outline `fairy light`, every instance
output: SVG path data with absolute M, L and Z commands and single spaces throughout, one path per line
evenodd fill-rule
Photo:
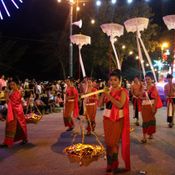
M 8 4 L 7 1 L 1 0 L 0 1 L 0 19 L 3 20 L 4 18 L 4 13 L 2 12 L 5 12 L 5 16 L 6 14 L 9 18 L 11 16 L 10 12 L 8 8 Z M 17 8 L 15 9 L 19 9 L 19 3 L 23 3 L 23 0 L 11 0 L 11 3 Z

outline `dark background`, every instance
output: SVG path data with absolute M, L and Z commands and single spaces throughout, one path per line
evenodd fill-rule
M 62 31 L 69 27 L 67 23 L 69 16 L 69 6 L 67 3 L 63 3 L 59 4 L 56 0 L 24 0 L 23 4 L 18 3 L 20 7 L 19 11 L 13 7 L 10 2 L 8 2 L 9 10 L 11 14 L 10 18 L 4 15 L 4 20 L 0 22 L 0 29 L 2 45 L 6 40 L 11 40 L 16 41 L 22 45 L 25 44 L 32 46 L 28 49 L 26 54 L 14 68 L 14 72 L 10 72 L 16 74 L 16 72 L 23 78 L 28 76 L 29 78 L 48 79 L 58 79 L 63 77 L 57 69 L 51 70 L 38 74 L 39 70 L 42 66 L 43 59 L 40 54 L 39 54 L 32 50 L 39 50 L 42 43 L 47 42 L 42 39 L 44 35 L 55 32 L 58 34 L 56 39 L 52 42 L 57 42 L 61 36 Z M 162 31 L 167 30 L 167 29 L 163 22 L 162 17 L 171 14 L 175 14 L 175 0 L 150 0 L 149 4 L 152 8 L 155 15 L 154 21 L 160 25 Z M 4 72 L 0 69 L 2 74 Z M 91 0 L 90 2 L 96 2 Z

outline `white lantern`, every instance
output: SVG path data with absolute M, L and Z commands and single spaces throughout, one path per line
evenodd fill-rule
M 145 75 L 145 68 L 143 62 L 144 62 L 142 53 L 141 49 L 141 45 L 143 49 L 150 66 L 154 76 L 155 81 L 157 82 L 156 73 L 155 75 L 154 67 L 153 67 L 151 59 L 145 46 L 141 37 L 141 33 L 139 32 L 143 31 L 148 28 L 149 20 L 148 18 L 140 17 L 136 17 L 138 18 L 133 18 L 128 20 L 124 22 L 125 27 L 127 31 L 127 32 L 131 32 L 135 33 L 136 31 L 137 43 L 139 57 L 141 64 L 144 77 Z
M 128 20 L 124 22 L 125 27 L 128 33 L 129 32 L 134 32 L 132 33 L 139 31 L 139 32 L 141 31 L 145 31 L 143 30 L 147 29 L 149 21 L 149 19 L 141 17 L 137 17 L 139 18 L 133 18 Z
M 81 50 L 83 45 L 91 44 L 91 37 L 84 35 L 80 34 L 77 34 L 70 36 L 71 42 L 74 44 L 78 45 L 79 49 L 79 58 L 80 64 L 82 71 L 83 77 L 87 76 L 86 75 L 84 66 L 81 54 Z
M 169 30 L 174 29 L 175 29 L 175 15 L 167 15 L 169 16 L 164 16 L 163 18 L 164 22 Z
M 124 34 L 124 27 L 122 25 L 115 23 L 109 23 L 105 24 L 102 24 L 101 27 L 102 31 L 107 34 L 107 36 L 111 37 L 110 38 L 110 40 L 115 56 L 117 61 L 118 69 L 121 69 L 121 67 L 117 53 L 117 52 L 114 45 L 115 39 L 115 37 L 119 37 Z

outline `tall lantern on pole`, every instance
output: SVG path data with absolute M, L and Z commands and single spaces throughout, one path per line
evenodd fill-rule
M 115 23 L 109 23 L 105 24 L 102 24 L 101 27 L 102 31 L 107 34 L 110 38 L 110 40 L 115 56 L 117 63 L 118 69 L 122 70 L 121 69 L 121 67 L 119 59 L 117 52 L 117 51 L 114 44 L 115 40 L 115 37 L 121 37 L 119 36 L 123 35 L 124 31 L 124 27 L 122 25 Z
M 175 15 L 168 15 L 163 17 L 164 22 L 168 29 L 169 30 L 170 30 L 174 29 L 175 31 Z M 175 63 L 174 65 L 175 61 L 175 50 L 174 52 L 174 58 L 173 65 L 171 69 L 173 70 L 171 70 L 173 74 L 174 71 L 174 67 Z
M 175 29 L 175 15 L 168 15 L 163 17 L 164 22 L 169 30 L 174 29 Z
M 81 50 L 83 46 L 84 45 L 91 44 L 91 38 L 88 36 L 80 34 L 76 34 L 71 36 L 70 35 L 71 42 L 74 44 L 78 45 L 79 51 L 79 60 L 83 76 L 84 78 L 86 75 L 85 69 L 84 67 L 83 60 L 81 54 Z
M 140 60 L 143 73 L 144 77 L 145 75 L 145 70 L 143 57 L 141 49 L 141 45 L 143 49 L 146 57 L 153 73 L 155 81 L 157 82 L 157 79 L 151 59 L 145 46 L 141 37 L 141 31 L 144 31 L 148 26 L 149 20 L 148 18 L 138 17 L 137 18 L 133 18 L 126 21 L 125 22 L 124 24 L 127 31 L 127 32 L 131 32 L 136 33 L 137 44 L 139 59 Z
M 70 44 L 69 49 L 69 74 L 72 78 L 73 76 L 73 46 L 71 42 L 68 44 Z M 73 10 L 74 0 L 69 0 L 70 6 L 70 37 L 72 34 L 72 30 L 73 16 Z

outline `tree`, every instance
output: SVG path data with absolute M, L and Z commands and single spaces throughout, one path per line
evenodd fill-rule
M 111 5 L 109 1 L 103 1 L 103 7 L 96 11 L 92 5 L 87 6 L 87 9 L 83 10 L 81 16 L 83 16 L 83 25 L 82 33 L 88 35 L 92 37 L 92 45 L 85 49 L 83 58 L 84 58 L 85 65 L 87 72 L 91 72 L 96 77 L 99 72 L 99 68 L 103 70 L 105 73 L 108 72 L 109 66 L 109 55 L 113 61 L 113 67 L 116 67 L 115 59 L 113 53 L 111 55 L 111 48 L 109 38 L 101 31 L 100 26 L 101 24 L 111 22 L 122 24 L 128 19 L 136 17 L 145 17 L 150 19 L 150 23 L 148 29 L 142 32 L 142 38 L 149 52 L 153 52 L 158 45 L 157 39 L 158 25 L 153 22 L 153 15 L 152 10 L 149 5 L 143 2 L 139 2 L 129 6 L 123 3 L 115 7 Z M 125 33 L 125 34 L 119 38 L 115 45 L 117 49 L 121 64 L 128 58 L 128 53 L 131 49 L 137 56 L 136 36 L 132 33 Z M 95 26 L 90 25 L 87 12 L 95 15 L 96 22 Z M 122 45 L 126 46 L 125 50 L 122 49 Z M 132 56 L 131 59 L 135 59 Z M 88 10 L 91 9 L 91 13 L 90 10 Z M 90 50 L 90 52 L 87 51 Z
M 1 74 L 12 74 L 18 76 L 16 75 L 24 74 L 25 76 L 25 72 L 22 72 L 17 66 L 24 56 L 26 52 L 28 46 L 20 44 L 16 41 L 10 40 L 5 40 L 8 38 L 2 38 L 1 36 L 0 43 L 0 70 Z

